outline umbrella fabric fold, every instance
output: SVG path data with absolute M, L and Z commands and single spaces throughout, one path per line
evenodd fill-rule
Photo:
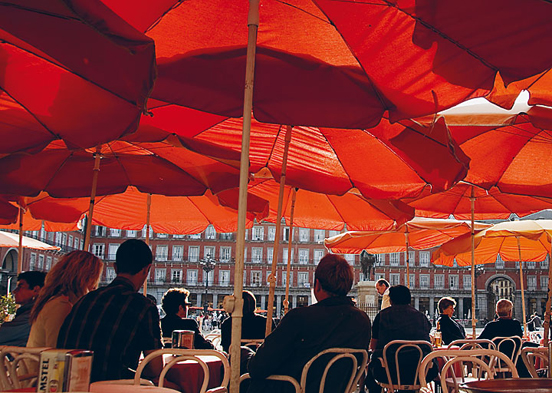
M 25 248 L 44 250 L 60 250 L 60 247 L 50 245 L 32 238 L 27 237 L 23 235 L 22 243 L 22 247 Z M 0 247 L 19 247 L 19 235 L 15 233 L 0 231 Z

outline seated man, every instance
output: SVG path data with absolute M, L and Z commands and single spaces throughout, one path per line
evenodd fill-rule
M 15 301 L 20 306 L 17 310 L 14 319 L 9 322 L 4 322 L 0 327 L 0 345 L 17 346 L 25 347 L 29 336 L 31 327 L 29 321 L 30 313 L 33 306 L 34 306 L 35 300 L 44 284 L 46 273 L 38 271 L 29 271 L 18 274 L 17 286 L 12 293 Z
M 189 291 L 183 288 L 170 288 L 164 295 L 162 299 L 162 307 L 166 315 L 161 321 L 161 328 L 163 337 L 171 338 L 173 330 L 189 330 L 194 331 L 194 349 L 214 349 L 212 343 L 204 338 L 200 333 L 197 322 L 195 320 L 187 318 L 188 308 L 190 304 L 188 301 Z
M 387 381 L 386 373 L 379 359 L 383 357 L 383 350 L 386 344 L 394 340 L 424 340 L 430 342 L 429 333 L 431 329 L 431 324 L 425 315 L 410 305 L 411 301 L 411 295 L 410 291 L 406 286 L 400 285 L 396 285 L 389 288 L 389 293 L 391 306 L 380 311 L 375 318 L 372 329 L 372 339 L 370 345 L 373 352 L 368 368 L 366 380 L 366 385 L 371 393 L 380 393 L 382 389 L 377 383 L 376 379 L 383 382 Z M 412 381 L 416 370 L 416 364 L 412 364 L 411 367 L 404 367 L 403 362 L 400 363 L 401 377 L 401 382 L 407 383 L 408 381 Z M 427 378 L 429 380 L 433 379 L 437 374 L 437 365 L 435 363 L 428 373 Z M 430 352 L 424 347 L 422 350 L 424 355 Z
M 339 347 L 361 349 L 367 349 L 370 341 L 370 320 L 366 313 L 355 307 L 353 302 L 347 295 L 353 285 L 353 271 L 348 262 L 341 256 L 329 254 L 322 258 L 315 271 L 314 294 L 318 302 L 308 307 L 291 309 L 283 318 L 280 323 L 259 348 L 249 362 L 248 368 L 251 378 L 248 393 L 278 391 L 292 387 L 289 383 L 265 380 L 269 375 L 276 374 L 289 375 L 299 380 L 304 366 L 313 356 L 326 349 Z M 342 383 L 339 378 L 329 377 L 326 381 L 327 391 L 339 391 Z M 314 382 L 312 388 L 318 392 L 318 383 Z
M 242 291 L 243 303 L 242 334 L 242 339 L 264 339 L 266 330 L 266 317 L 255 313 L 256 307 L 256 297 L 249 291 Z M 230 317 L 223 321 L 221 328 L 221 343 L 224 351 L 229 352 L 230 342 L 231 344 L 232 318 Z M 274 322 L 272 322 L 272 330 L 274 330 L 275 326 Z
M 162 348 L 161 335 L 158 310 L 152 301 L 137 292 L 143 284 L 149 273 L 152 261 L 152 252 L 145 242 L 131 238 L 120 245 L 116 254 L 115 270 L 118 276 L 106 287 L 100 288 L 85 295 L 75 304 L 61 327 L 57 344 L 58 348 L 88 349 L 94 351 L 91 375 L 91 382 L 105 380 L 128 379 L 133 378 L 142 352 L 145 356 L 155 350 Z M 144 370 L 143 377 L 157 377 L 162 369 L 162 359 L 158 357 L 148 364 Z
M 455 320 L 453 316 L 455 310 L 456 302 L 452 297 L 444 297 L 439 300 L 438 305 L 440 316 L 437 322 L 439 324 L 442 334 L 443 343 L 447 345 L 451 343 L 452 341 L 465 338 L 465 328 Z

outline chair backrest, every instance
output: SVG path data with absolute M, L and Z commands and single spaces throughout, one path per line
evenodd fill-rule
M 339 362 L 341 366 L 346 360 L 350 365 L 350 372 L 340 374 L 343 378 L 343 384 L 344 388 L 334 393 L 352 393 L 356 390 L 358 382 L 365 370 L 368 359 L 368 353 L 366 350 L 345 348 L 331 348 L 320 352 L 308 361 L 303 368 L 300 382 L 288 375 L 271 375 L 265 379 L 276 381 L 285 381 L 291 384 L 294 388 L 296 393 L 304 393 L 317 387 L 318 393 L 323 393 L 329 377 L 335 383 L 335 376 L 330 376 L 330 372 L 334 371 L 331 367 L 336 367 Z M 315 367 L 320 374 L 314 382 L 310 373 Z M 240 381 L 250 378 L 249 374 L 242 374 Z
M 0 348 L 0 383 L 2 391 L 31 387 L 36 385 L 38 377 L 40 358 L 40 353 L 45 350 L 51 348 L 33 348 L 9 346 L 5 346 Z
M 522 349 L 520 354 L 521 358 L 527 369 L 533 378 L 543 377 L 539 374 L 539 370 L 543 370 L 548 371 L 548 360 L 549 362 L 548 348 L 544 347 L 527 347 Z
M 166 362 L 159 376 L 159 387 L 163 387 L 166 374 L 176 363 L 187 360 L 190 360 L 198 363 L 202 369 L 204 377 L 200 393 L 206 393 L 209 382 L 209 369 L 207 364 L 202 358 L 202 356 L 216 356 L 221 360 L 224 368 L 223 379 L 219 387 L 215 388 L 218 391 L 223 391 L 227 389 L 230 377 L 230 364 L 225 354 L 215 350 L 205 350 L 179 349 L 171 348 L 169 349 L 159 349 L 147 355 L 139 365 L 136 371 L 134 382 L 135 385 L 140 385 L 140 378 L 145 366 L 154 358 L 165 355 L 173 355 L 173 358 Z
M 440 374 L 441 388 L 443 393 L 448 393 L 450 387 L 452 387 L 452 391 L 459 392 L 459 384 L 464 383 L 469 376 L 471 376 L 470 380 L 493 379 L 494 373 L 489 365 L 481 358 L 474 356 L 456 356 L 447 361 L 443 367 Z
M 496 349 L 501 352 L 507 355 L 511 359 L 514 364 L 516 364 L 521 350 L 522 341 L 521 337 L 517 336 L 512 336 L 508 337 L 496 337 L 492 340 L 496 345 Z M 502 362 L 498 360 L 497 367 L 497 372 L 503 372 L 502 368 L 504 368 Z
M 468 349 L 496 349 L 496 345 L 493 341 L 486 339 L 459 339 L 453 341 L 448 345 L 447 349 L 455 349 L 458 347 L 463 350 Z
M 424 352 L 431 352 L 433 348 L 430 342 L 419 340 L 409 341 L 407 340 L 395 340 L 386 344 L 383 350 L 383 358 L 380 358 L 382 365 L 386 372 L 387 382 L 377 381 L 380 385 L 390 390 L 415 390 L 420 389 L 419 374 L 420 365 L 425 356 Z

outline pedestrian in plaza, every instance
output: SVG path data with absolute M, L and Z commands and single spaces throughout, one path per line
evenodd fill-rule
M 56 263 L 46 276 L 44 288 L 42 288 L 31 312 L 31 329 L 29 338 L 27 342 L 27 347 L 55 347 L 61 326 L 74 305 L 79 299 L 90 291 L 96 289 L 103 269 L 103 263 L 98 257 L 86 251 L 72 251 L 64 256 L 60 261 Z

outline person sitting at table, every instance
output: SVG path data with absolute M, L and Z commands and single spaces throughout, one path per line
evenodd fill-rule
M 58 337 L 57 348 L 85 349 L 94 351 L 90 382 L 105 380 L 132 379 L 142 353 L 146 355 L 162 347 L 159 315 L 156 307 L 148 298 L 136 292 L 141 288 L 149 273 L 153 258 L 151 250 L 144 241 L 136 239 L 128 239 L 120 245 L 116 253 L 115 269 L 117 276 L 108 286 L 89 292 L 76 303 L 62 325 Z M 163 366 L 162 357 L 155 357 L 145 368 L 142 375 L 145 379 L 159 376 Z
M 440 316 L 437 322 L 439 324 L 442 335 L 442 340 L 444 344 L 450 344 L 452 341 L 465 338 L 465 331 L 463 326 L 456 321 L 453 317 L 456 305 L 456 301 L 450 297 L 444 297 L 439 300 L 438 305 Z
M 67 254 L 57 263 L 53 267 L 46 276 L 45 284 L 40 292 L 32 310 L 30 318 L 31 324 L 31 330 L 27 343 L 27 347 L 56 347 L 57 339 L 60 328 L 75 303 L 84 295 L 97 287 L 103 268 L 103 263 L 98 257 L 86 251 L 74 251 Z
M 369 347 L 373 352 L 368 368 L 365 383 L 370 393 L 380 393 L 382 389 L 376 381 L 387 382 L 387 376 L 380 360 L 383 356 L 383 350 L 386 344 L 394 340 L 424 340 L 430 342 L 429 334 L 431 329 L 431 324 L 425 315 L 410 305 L 411 301 L 411 294 L 409 289 L 402 285 L 394 285 L 389 290 L 389 294 L 391 306 L 380 311 L 375 317 L 372 329 L 372 339 Z M 401 360 L 401 382 L 406 383 L 413 380 L 417 364 L 413 364 L 410 368 L 404 367 Z M 427 380 L 432 380 L 437 374 L 437 365 L 435 361 L 427 374 Z M 422 350 L 424 356 L 431 351 L 424 346 Z
M 264 342 L 250 359 L 248 367 L 251 378 L 248 393 L 279 391 L 284 387 L 285 382 L 266 380 L 267 377 L 274 374 L 289 375 L 299 380 L 304 366 L 314 356 L 325 349 L 338 348 L 368 349 L 370 338 L 370 320 L 366 313 L 356 307 L 353 301 L 347 295 L 353 284 L 354 277 L 352 268 L 342 256 L 327 253 L 320 261 L 315 271 L 314 294 L 318 302 L 310 306 L 292 309 L 283 318 L 271 334 L 266 337 Z M 332 372 L 333 377 L 326 378 L 326 392 L 340 392 L 342 381 Z M 314 377 L 315 383 L 320 379 Z
M 20 273 L 17 278 L 17 285 L 12 293 L 15 303 L 19 305 L 13 320 L 8 322 L 4 322 L 0 327 L 0 345 L 19 346 L 24 348 L 30 334 L 31 326 L 29 321 L 32 308 L 39 293 L 44 284 L 46 273 L 37 271 L 29 271 Z
M 252 292 L 243 290 L 242 294 L 243 300 L 243 311 L 241 335 L 242 339 L 264 339 L 265 336 L 267 319 L 266 317 L 255 313 L 256 307 L 256 299 Z M 232 318 L 228 317 L 222 322 L 221 331 L 221 343 L 224 351 L 229 352 L 230 342 L 231 344 Z M 272 322 L 272 331 L 275 327 L 274 321 Z
M 194 332 L 194 349 L 214 349 L 213 344 L 204 338 L 200 332 L 197 322 L 195 320 L 187 318 L 188 308 L 191 305 L 188 301 L 189 291 L 183 288 L 171 288 L 163 295 L 162 302 L 162 308 L 166 315 L 161 320 L 162 337 L 171 338 L 173 330 L 190 330 Z

